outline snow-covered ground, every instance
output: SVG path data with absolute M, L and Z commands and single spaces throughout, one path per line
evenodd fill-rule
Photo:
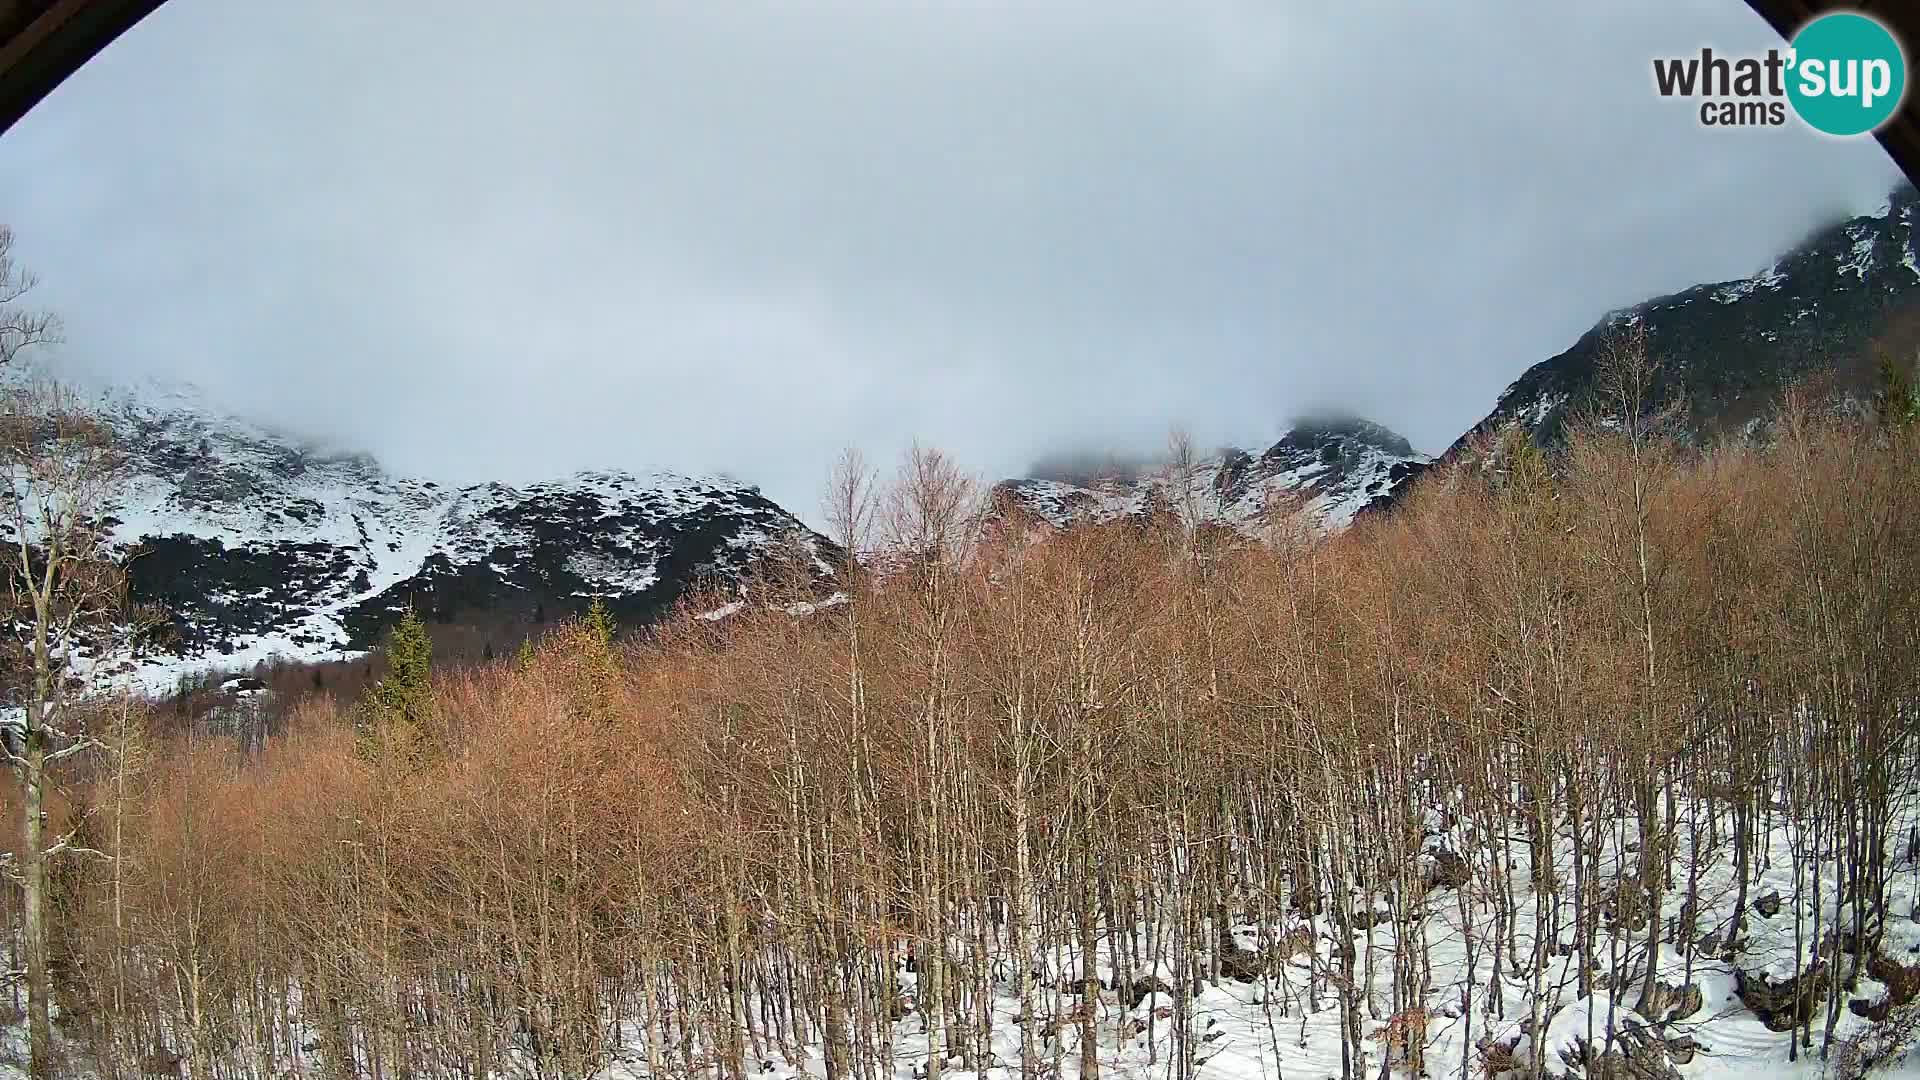
M 1816 904 L 1823 927 L 1850 913 L 1833 903 L 1833 879 L 1795 881 L 1791 828 L 1778 821 L 1756 857 L 1757 876 L 1749 882 L 1746 943 L 1736 960 L 1723 960 L 1710 948 L 1664 947 L 1656 978 L 1675 993 L 1649 1017 L 1638 1014 L 1642 968 L 1633 960 L 1616 983 L 1606 958 L 1643 956 L 1644 931 L 1610 935 L 1602 918 L 1594 993 L 1580 994 L 1570 918 L 1563 918 L 1555 955 L 1538 979 L 1506 968 L 1495 996 L 1494 951 L 1508 946 L 1495 937 L 1493 849 L 1463 825 L 1436 832 L 1425 840 L 1425 861 L 1460 852 L 1472 873 L 1464 886 L 1439 885 L 1426 894 L 1421 933 L 1405 940 L 1425 940 L 1432 974 L 1423 999 L 1425 1076 L 1520 1078 L 1539 1047 L 1548 1076 L 1581 1076 L 1582 1047 L 1607 1047 L 1609 1029 L 1622 1044 L 1659 1044 L 1644 1075 L 1706 1080 L 1834 1076 L 1818 1050 L 1826 1013 L 1813 1018 L 1814 1049 L 1790 1060 L 1790 1034 L 1769 1029 L 1736 992 L 1742 975 L 1792 976 L 1797 914 L 1810 942 Z M 1277 960 L 1244 977 L 1199 984 L 1184 1004 L 1176 996 L 1175 958 L 1167 950 L 1132 955 L 1133 992 L 1117 986 L 1106 933 L 1092 972 L 1103 983 L 1097 1025 L 1102 1075 L 1129 1080 L 1185 1076 L 1199 1080 L 1316 1079 L 1342 1076 L 1343 1039 L 1338 1005 L 1334 922 L 1288 914 L 1263 922 L 1243 921 L 1228 930 L 1243 963 L 1263 948 Z M 1081 1078 L 1080 1029 L 1074 1022 L 1051 1023 L 1077 998 L 1082 959 L 1065 940 L 1038 946 L 1029 958 L 1039 976 L 1036 1055 L 1042 1075 L 1068 1080 Z M 1367 1060 L 1357 1076 L 1405 1075 L 1382 1035 L 1390 1027 L 1393 957 L 1402 938 L 1381 896 L 1354 895 L 1353 911 L 1376 910 L 1382 921 L 1354 934 L 1358 970 L 1374 974 L 1361 993 Z M 1722 940 L 1733 923 L 1736 894 L 1724 831 L 1717 857 L 1695 869 L 1687 863 L 1697 819 L 1676 822 L 1679 859 L 1661 917 L 1664 925 L 1681 916 L 1684 882 L 1694 880 L 1701 907 L 1697 941 Z M 1010 964 L 996 963 L 989 1056 L 983 1060 L 951 1047 L 943 1075 L 958 1080 L 1013 1080 L 1020 1076 L 1019 999 Z M 1893 878 L 1881 956 L 1903 967 L 1920 967 L 1920 925 L 1911 917 L 1920 894 L 1920 864 L 1902 855 Z M 921 1015 L 911 1012 L 889 1029 L 892 1080 L 925 1080 L 928 1035 Z M 1510 955 L 1531 956 L 1538 898 L 1529 893 L 1526 849 L 1519 840 L 1508 842 L 1516 898 Z M 772 1080 L 806 1080 L 827 1075 L 821 1047 L 813 1044 L 792 1057 L 774 1048 L 748 1062 L 748 1074 Z M 650 1080 L 642 1031 L 618 1031 L 599 1080 Z M 1873 1025 L 1850 1009 L 1877 1004 L 1888 988 L 1865 975 L 1842 993 L 1835 1046 L 1850 1042 Z M 1603 881 L 1632 870 L 1633 822 L 1606 822 L 1618 850 L 1601 859 Z M 1920 1076 L 1920 1055 L 1910 1050 L 1891 1058 L 1871 1076 Z M 1536 1042 L 1525 1031 L 1535 986 L 1542 987 L 1543 1035 Z M 1192 1071 L 1180 1072 L 1176 1011 L 1185 1008 Z M 1557 869 L 1570 882 L 1574 851 L 1570 836 L 1555 844 Z M 903 953 L 896 977 L 910 1002 L 918 979 Z M 17 1028 L 0 1033 L 0 1057 L 22 1052 Z M 1902 837 L 1917 818 L 1909 801 L 1892 833 Z M 678 1061 L 678 1046 L 661 1055 Z
M 1582 1044 L 1605 1047 L 1609 1024 L 1626 1039 L 1644 1033 L 1694 1051 L 1674 1056 L 1676 1074 L 1694 1080 L 1831 1076 L 1818 1051 L 1826 1013 L 1813 1020 L 1814 1049 L 1790 1060 L 1790 1034 L 1769 1030 L 1736 993 L 1737 972 L 1788 977 L 1794 972 L 1795 896 L 1809 938 L 1815 900 L 1810 876 L 1795 894 L 1791 835 L 1785 826 L 1774 829 L 1748 893 L 1747 945 L 1733 962 L 1667 945 L 1656 978 L 1670 988 L 1697 987 L 1699 1008 L 1671 1007 L 1655 1018 L 1637 1015 L 1641 967 L 1630 972 L 1629 984 L 1610 991 L 1604 970 L 1592 995 L 1580 996 L 1570 925 L 1561 928 L 1559 952 L 1541 978 L 1547 1074 L 1571 1075 Z M 1493 914 L 1486 902 L 1490 851 L 1459 829 L 1427 840 L 1429 848 L 1464 851 L 1476 871 L 1464 920 L 1453 888 L 1436 889 L 1427 898 L 1425 928 L 1433 978 L 1426 994 L 1425 1073 L 1431 1077 L 1485 1077 L 1489 1047 L 1509 1048 L 1522 1077 L 1536 1043 L 1523 1034 L 1535 979 L 1504 974 L 1499 1007 L 1493 1002 Z M 1194 1049 L 1192 1076 L 1217 1080 L 1342 1076 L 1340 1013 L 1332 988 L 1310 995 L 1314 969 L 1331 970 L 1335 932 L 1328 917 L 1311 923 L 1315 944 L 1255 982 L 1229 978 L 1200 988 L 1188 1004 Z M 1132 1078 L 1176 1077 L 1172 957 L 1134 956 L 1136 986 L 1151 975 L 1161 988 L 1130 1004 L 1117 992 L 1105 940 L 1093 970 L 1103 982 L 1099 1056 L 1103 1076 Z M 1360 963 L 1373 965 L 1372 1001 L 1378 1005 L 1363 1022 L 1369 1056 L 1362 1076 L 1378 1076 L 1386 1052 L 1377 1036 L 1388 1026 L 1396 929 L 1391 919 L 1355 935 Z M 991 1062 L 971 1062 L 954 1052 L 943 1075 L 991 1080 L 1019 1077 L 1018 989 L 1004 980 L 996 986 Z M 1920 966 L 1920 925 L 1910 917 L 1920 896 L 1920 864 L 1903 859 L 1891 889 L 1882 955 L 1903 966 Z M 1700 868 L 1701 937 L 1725 936 L 1737 892 L 1727 857 Z M 900 1080 L 925 1077 L 927 1038 L 920 1016 L 913 1015 L 893 1025 L 893 1075 Z M 1841 991 L 1836 1046 L 1853 1039 L 1872 1025 L 1847 1006 L 1878 1003 L 1888 988 L 1864 974 L 1854 988 Z M 1511 853 L 1519 902 L 1514 936 L 1520 955 L 1531 955 L 1537 902 L 1527 891 L 1526 851 L 1517 843 Z M 1035 953 L 1046 982 L 1062 988 L 1078 979 L 1079 957 L 1063 943 Z M 756 1064 L 769 1080 L 825 1076 L 825 1062 L 816 1046 L 798 1061 L 772 1058 Z M 1231 930 L 1241 950 L 1294 937 L 1301 924 L 1295 917 L 1261 926 L 1243 922 Z M 601 1076 L 607 1080 L 641 1080 L 648 1075 L 636 1032 Z M 1078 1026 L 1061 1024 L 1058 1047 L 1064 1080 L 1079 1078 Z M 1644 933 L 1631 931 L 1616 941 L 1602 927 L 1597 954 L 1643 955 Z M 1851 912 L 1833 905 L 1834 881 L 1827 877 L 1817 891 L 1823 928 Z M 1877 1076 L 1920 1076 L 1920 1055 L 1909 1051 L 1872 1073 Z M 1678 883 L 1687 880 L 1688 825 L 1680 822 Z M 1573 844 L 1564 836 L 1557 848 L 1559 870 L 1571 875 Z M 1770 918 L 1754 909 L 1754 901 L 1774 893 L 1784 901 Z M 1669 891 L 1662 922 L 1679 917 L 1682 897 Z M 1037 1054 L 1049 1074 L 1057 1044 L 1048 1038 Z M 1621 870 L 1618 858 L 1605 858 L 1601 870 L 1610 877 Z M 917 977 L 903 966 L 897 976 L 910 992 Z M 1466 962 L 1470 934 L 1477 954 L 1471 969 Z M 1632 836 L 1632 822 L 1619 822 L 1621 835 Z

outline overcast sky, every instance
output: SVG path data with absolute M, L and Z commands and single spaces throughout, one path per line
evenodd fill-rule
M 463 0 L 171 0 L 0 139 L 0 212 L 68 329 L 58 362 L 79 373 L 190 379 L 225 406 L 447 481 L 530 480 L 591 466 L 728 471 L 816 521 L 819 482 L 843 445 L 887 459 L 914 438 L 947 448 L 989 480 L 1061 447 L 1138 448 L 1182 423 L 1203 440 L 1265 446 L 1303 409 L 1346 405 L 1437 451 L 1478 418 L 1524 368 L 1563 349 L 1606 311 L 1698 282 L 1748 275 L 1823 220 L 1877 206 L 1898 175 L 1875 142 L 1830 140 L 1800 129 L 1702 130 L 1692 107 L 1652 93 L 1652 56 L 1763 49 L 1777 40 L 1741 0 L 1618 0 L 1614 3 L 1216 0 L 505 2 Z

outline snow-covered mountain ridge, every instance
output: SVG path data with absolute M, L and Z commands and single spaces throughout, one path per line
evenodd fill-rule
M 1361 419 L 1302 424 L 1259 457 L 1233 449 L 1202 462 L 1179 482 L 1166 469 L 1143 477 L 1094 482 L 1031 478 L 1004 481 L 995 490 L 1011 503 L 1054 525 L 1134 519 L 1164 509 L 1256 535 L 1278 526 L 1304 526 L 1308 532 L 1338 532 L 1362 512 L 1389 508 L 1430 468 L 1471 455 L 1483 437 L 1522 427 L 1543 447 L 1562 445 L 1569 422 L 1587 408 L 1607 408 L 1596 396 L 1608 341 L 1625 328 L 1643 331 L 1648 356 L 1657 364 L 1648 401 L 1684 405 L 1682 434 L 1695 439 L 1762 436 L 1783 390 L 1812 377 L 1827 401 L 1852 408 L 1872 399 L 1879 351 L 1907 358 L 1920 354 L 1920 191 L 1903 183 L 1877 212 L 1832 223 L 1747 278 L 1703 284 L 1607 314 L 1565 351 L 1530 366 L 1502 392 L 1486 416 L 1466 430 L 1437 460 L 1418 455 L 1393 432 Z
M 165 610 L 170 624 L 155 645 L 168 665 L 241 666 L 273 654 L 312 659 L 362 649 L 408 604 L 438 619 L 559 617 L 601 595 L 624 621 L 643 621 L 663 611 L 697 581 L 735 579 L 782 535 L 798 531 L 818 553 L 827 542 L 749 485 L 663 473 L 587 472 L 538 484 L 449 487 L 391 472 L 366 455 L 322 452 L 212 406 L 190 386 L 149 384 L 103 392 L 98 403 L 137 467 L 114 511 L 116 539 L 143 552 L 132 564 L 134 598 Z M 1702 285 L 1606 316 L 1567 350 L 1526 370 L 1440 460 L 1458 457 L 1476 436 L 1518 424 L 1552 445 L 1570 416 L 1590 402 L 1604 340 L 1621 325 L 1638 324 L 1661 367 L 1656 394 L 1685 400 L 1689 426 L 1700 436 L 1751 430 L 1786 385 L 1811 373 L 1829 373 L 1839 394 L 1858 399 L 1871 390 L 1873 348 L 1885 342 L 1920 349 L 1920 193 L 1903 186 L 1882 211 L 1825 228 L 1750 278 Z M 1112 480 L 1038 476 L 1004 481 L 994 489 L 1003 504 L 1057 526 L 1174 513 L 1248 533 L 1339 531 L 1365 510 L 1387 506 L 1433 463 L 1384 426 L 1337 416 L 1303 422 L 1263 452 L 1227 449 L 1180 471 L 1166 468 Z
M 1165 512 L 1258 535 L 1274 529 L 1296 529 L 1309 534 L 1339 531 L 1373 500 L 1389 492 L 1409 470 L 1422 466 L 1428 459 L 1416 453 L 1404 437 L 1371 421 L 1341 416 L 1300 422 L 1260 455 L 1233 448 L 1194 462 L 1188 470 L 1162 466 L 1136 477 L 1083 484 L 1054 479 L 1005 480 L 994 489 L 1004 506 L 1021 509 L 1054 526 L 1139 519 Z
M 1460 440 L 1509 423 L 1520 423 L 1543 443 L 1557 442 L 1567 421 L 1589 399 L 1606 338 L 1625 327 L 1644 328 L 1649 355 L 1661 364 L 1655 392 L 1684 402 L 1690 427 L 1702 436 L 1738 431 L 1770 410 L 1781 388 L 1816 371 L 1832 376 L 1836 393 L 1871 393 L 1875 345 L 1916 346 L 1914 326 L 1904 324 L 1920 309 L 1920 192 L 1903 184 L 1879 212 L 1835 223 L 1747 278 L 1704 284 L 1606 315 L 1567 351 L 1529 368 L 1502 393 L 1491 413 Z
M 148 672 L 238 666 L 275 656 L 311 660 L 363 649 L 409 604 L 430 618 L 551 619 L 578 611 L 598 596 L 623 620 L 641 621 L 661 612 L 697 583 L 735 581 L 770 547 L 792 535 L 820 559 L 832 546 L 754 488 L 733 481 L 660 472 L 590 471 L 522 487 L 491 483 L 457 488 L 389 472 L 367 454 L 328 454 L 211 406 L 190 386 L 149 384 L 102 391 L 96 405 L 131 462 L 128 480 L 110 511 L 114 540 L 136 554 L 129 564 L 133 600 L 160 608 L 166 620 L 139 666 Z
M 1681 434 L 1702 442 L 1723 437 L 1764 437 L 1776 402 L 1787 387 L 1807 383 L 1821 401 L 1855 410 L 1873 399 L 1878 356 L 1882 350 L 1909 361 L 1920 351 L 1920 190 L 1902 183 L 1877 212 L 1833 223 L 1746 278 L 1702 284 L 1607 314 L 1566 350 L 1528 368 L 1501 393 L 1490 412 L 1465 432 L 1434 463 L 1441 464 L 1471 456 L 1483 440 L 1518 427 L 1546 448 L 1563 444 L 1569 422 L 1587 408 L 1609 409 L 1597 396 L 1602 361 L 1610 339 L 1623 331 L 1642 331 L 1648 356 L 1658 365 L 1649 391 L 1653 405 L 1680 404 Z M 1385 507 L 1406 490 L 1404 482 L 1376 506 Z M 1404 479 L 1409 482 L 1425 468 L 1414 467 Z

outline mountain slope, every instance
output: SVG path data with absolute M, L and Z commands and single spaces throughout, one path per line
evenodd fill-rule
M 1482 438 L 1517 426 L 1543 446 L 1562 443 L 1569 422 L 1585 408 L 1604 406 L 1595 399 L 1602 357 L 1610 338 L 1624 331 L 1644 330 L 1647 353 L 1659 365 L 1651 400 L 1683 404 L 1683 432 L 1698 440 L 1759 433 L 1784 389 L 1810 377 L 1825 400 L 1842 406 L 1870 401 L 1878 346 L 1911 357 L 1920 341 L 1920 192 L 1905 184 L 1891 193 L 1885 210 L 1826 227 L 1758 273 L 1743 279 L 1701 285 L 1606 315 L 1567 350 L 1528 369 L 1501 394 L 1489 414 L 1465 432 L 1434 464 L 1461 459 Z M 1425 468 L 1414 467 L 1372 509 L 1390 507 Z
M 665 473 L 590 472 L 522 487 L 488 484 L 456 489 L 389 473 L 366 455 L 329 455 L 210 407 L 192 388 L 147 386 L 104 393 L 99 408 L 133 462 L 132 477 L 111 513 L 114 539 L 139 554 L 130 563 L 132 598 L 161 608 L 167 620 L 142 668 L 155 671 L 252 662 L 273 655 L 311 659 L 364 649 L 408 605 L 444 622 L 477 612 L 492 618 L 559 618 L 600 596 L 623 622 L 656 617 L 698 582 L 736 582 L 762 554 L 792 535 L 823 569 L 832 546 L 751 486 Z
M 1254 533 L 1275 525 L 1296 525 L 1317 533 L 1343 529 L 1360 509 L 1390 489 L 1408 468 L 1424 462 L 1403 437 L 1371 421 L 1348 417 L 1327 417 L 1301 422 L 1259 456 L 1234 448 L 1197 463 L 1185 482 L 1165 468 L 1132 477 L 1086 483 L 1036 478 L 1005 480 L 994 489 L 1002 505 L 1020 509 L 1054 526 L 1140 519 L 1163 510 Z
M 1857 218 L 1824 230 L 1756 275 L 1740 280 L 1698 286 L 1609 315 L 1566 351 L 1529 369 L 1501 395 L 1492 412 L 1465 437 L 1518 420 L 1542 442 L 1557 442 L 1569 417 L 1591 394 L 1604 341 L 1609 333 L 1630 326 L 1644 327 L 1649 353 L 1663 364 L 1658 390 L 1679 396 L 1687 405 L 1691 430 L 1703 435 L 1734 432 L 1763 416 L 1785 385 L 1816 372 L 1831 372 L 1841 394 L 1869 391 L 1873 369 L 1870 345 L 1905 313 L 1920 313 L 1920 244 L 1916 232 L 1920 194 L 1905 186 L 1893 194 L 1883 214 Z
M 390 473 L 365 455 L 326 454 L 212 408 L 192 388 L 147 386 L 102 394 L 100 406 L 137 466 L 113 517 L 116 540 L 143 552 L 132 564 L 133 597 L 168 612 L 150 667 L 247 663 L 274 654 L 310 658 L 363 649 L 409 603 L 436 619 L 559 617 L 600 595 L 623 621 L 643 621 L 661 613 L 698 581 L 735 581 L 783 536 L 795 533 L 818 560 L 830 545 L 750 486 L 660 473 L 593 472 L 518 488 L 494 483 L 459 489 Z M 1662 367 L 1654 394 L 1684 400 L 1691 432 L 1701 437 L 1753 431 L 1784 386 L 1813 373 L 1827 373 L 1832 396 L 1859 401 L 1871 391 L 1873 345 L 1899 335 L 1902 349 L 1920 345 L 1920 195 L 1908 186 L 1894 192 L 1884 212 L 1836 224 L 1747 279 L 1703 285 L 1608 315 L 1564 352 L 1529 368 L 1440 460 L 1459 458 L 1479 436 L 1518 425 L 1548 446 L 1562 440 L 1570 417 L 1591 403 L 1604 344 L 1614 331 L 1637 326 Z M 1056 525 L 1137 518 L 1168 510 L 1253 533 L 1281 523 L 1320 532 L 1340 530 L 1363 510 L 1391 505 L 1431 463 L 1393 432 L 1364 420 L 1336 416 L 1302 423 L 1261 454 L 1231 449 L 1198 463 L 1184 484 L 1166 470 L 1109 481 L 1032 478 L 1004 481 L 995 492 L 1005 503 Z

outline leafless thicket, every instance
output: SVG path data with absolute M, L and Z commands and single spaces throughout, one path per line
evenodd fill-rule
M 818 1047 L 829 1080 L 877 1080 L 912 1038 L 928 1076 L 991 1065 L 997 1042 L 1023 1076 L 1057 1075 L 1068 1056 L 1086 1078 L 1133 1038 L 1132 1004 L 1158 994 L 1171 1006 L 1142 1014 L 1170 1076 L 1190 1077 L 1205 1046 L 1187 1005 L 1209 983 L 1261 980 L 1276 1047 L 1307 1013 L 1338 1015 L 1350 1074 L 1375 1074 L 1373 1030 L 1391 1016 L 1416 1066 L 1426 1011 L 1452 1005 L 1475 1028 L 1543 1012 L 1555 951 L 1577 952 L 1580 985 L 1656 1015 L 1668 994 L 1653 961 L 1704 963 L 1740 954 L 1770 835 L 1791 836 L 1799 998 L 1772 1022 L 1818 1048 L 1845 1004 L 1846 972 L 1875 965 L 1897 875 L 1920 873 L 1895 825 L 1914 787 L 1911 735 L 1920 639 L 1920 445 L 1915 435 L 1813 420 L 1789 402 L 1774 446 L 1681 452 L 1650 423 L 1589 424 L 1560 458 L 1510 445 L 1497 467 L 1433 480 L 1400 512 L 1325 543 L 1247 543 L 1174 525 L 1049 531 L 1016 523 L 982 531 L 979 496 L 946 458 L 918 451 L 881 491 L 856 458 L 838 472 L 830 517 L 867 563 L 842 569 L 848 603 L 804 609 L 780 580 L 724 621 L 685 616 L 618 645 L 584 625 L 556 631 L 528 656 L 438 680 L 432 757 L 403 763 L 355 756 L 348 721 L 318 697 L 260 754 L 208 737 L 141 738 L 137 725 L 102 723 L 102 747 L 60 764 L 66 795 L 51 823 L 107 856 L 60 866 L 49 957 L 70 1039 L 112 1076 L 185 1060 L 196 1075 L 583 1076 L 630 1052 L 655 1076 L 746 1077 Z M 1450 924 L 1478 977 L 1438 986 L 1431 955 Z M 1623 364 L 1611 389 L 1635 414 L 1644 377 Z

